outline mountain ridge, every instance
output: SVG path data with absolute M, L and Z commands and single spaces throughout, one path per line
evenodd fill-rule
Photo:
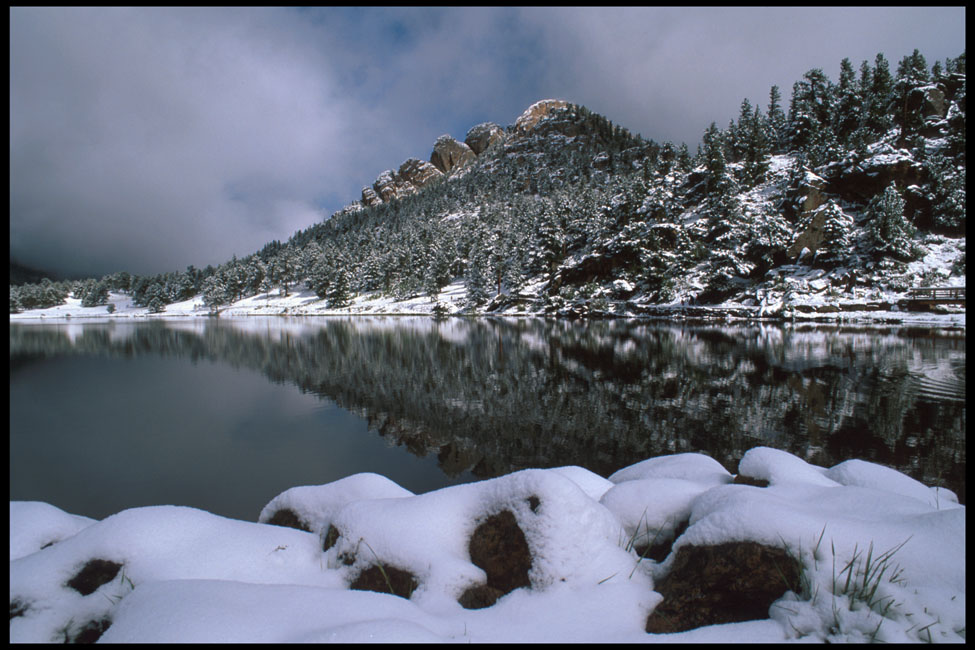
M 216 267 L 145 278 L 102 278 L 112 289 L 131 292 L 135 303 L 145 306 L 155 297 L 160 307 L 198 292 L 213 310 L 276 287 L 283 296 L 305 286 L 332 308 L 345 309 L 355 297 L 373 292 L 399 300 L 438 295 L 450 282 L 464 285 L 463 304 L 448 305 L 448 313 L 530 313 L 563 316 L 636 315 L 667 305 L 738 305 L 769 315 L 790 311 L 815 294 L 833 306 L 849 300 L 886 300 L 920 284 L 965 284 L 965 55 L 928 69 L 917 51 L 892 74 L 881 54 L 872 68 L 864 61 L 859 82 L 845 59 L 839 84 L 813 69 L 794 85 L 787 115 L 775 86 L 765 111 L 743 99 L 741 114 L 724 131 L 711 124 L 693 156 L 686 147 L 644 139 L 583 106 L 560 99 L 538 100 L 505 128 L 488 121 L 471 127 L 463 143 L 446 134 L 438 138 L 427 161 L 411 157 L 364 188 L 359 200 L 282 242 L 272 242 L 252 255 Z

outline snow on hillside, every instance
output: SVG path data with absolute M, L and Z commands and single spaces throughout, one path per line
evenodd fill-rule
M 466 289 L 463 282 L 455 281 L 445 287 L 435 301 L 428 295 L 399 300 L 373 292 L 356 296 L 348 307 L 336 309 L 310 291 L 293 290 L 286 298 L 277 290 L 249 297 L 219 309 L 219 315 L 236 317 L 247 316 L 432 315 L 438 302 L 444 306 L 446 314 L 465 315 Z M 795 264 L 782 279 L 792 290 L 790 305 L 816 307 L 843 302 L 846 310 L 834 313 L 790 311 L 788 315 L 796 320 L 817 318 L 848 322 L 929 323 L 947 326 L 965 326 L 965 310 L 958 309 L 929 312 L 879 311 L 867 309 L 870 302 L 897 302 L 906 292 L 875 290 L 859 292 L 854 299 L 836 300 L 819 282 L 823 272 Z M 166 305 L 165 311 L 153 315 L 147 308 L 134 306 L 126 294 L 110 293 L 109 303 L 116 307 L 110 314 L 107 305 L 83 308 L 79 299 L 69 297 L 63 305 L 42 309 L 33 309 L 10 315 L 11 323 L 55 319 L 138 319 L 161 318 L 167 319 L 208 317 L 211 313 L 199 295 L 189 300 Z M 927 256 L 911 265 L 917 275 L 938 274 L 945 276 L 946 260 L 954 259 L 955 241 L 948 239 L 932 246 Z M 728 302 L 716 307 L 714 318 L 727 318 L 721 308 L 735 308 L 750 311 L 755 318 L 781 315 L 783 305 L 767 300 L 764 305 L 752 299 L 743 303 Z M 532 311 L 526 304 L 490 313 L 497 316 L 542 316 L 546 314 Z M 530 296 L 541 288 L 541 282 L 522 290 L 521 296 Z M 677 317 L 683 301 L 679 298 L 671 304 Z M 623 310 L 614 312 L 616 316 L 638 316 Z M 858 302 L 864 306 L 862 311 L 856 309 Z
M 101 641 L 106 642 L 684 642 L 965 642 L 965 508 L 949 490 L 927 487 L 892 469 L 855 459 L 829 468 L 813 466 L 786 452 L 762 447 L 747 452 L 738 472 L 768 487 L 732 483 L 733 477 L 710 457 L 693 453 L 646 459 L 605 478 L 578 467 L 524 470 L 488 480 L 415 495 L 375 473 L 355 475 L 325 485 L 293 487 L 269 502 L 258 523 L 227 519 L 194 508 L 166 505 L 128 509 L 100 521 L 72 515 L 41 502 L 10 502 L 10 641 L 17 642 Z M 784 589 L 759 620 L 705 626 L 669 635 L 645 633 L 648 614 L 663 601 L 659 589 L 683 548 L 749 541 L 785 549 L 802 569 L 798 592 Z M 457 601 L 494 569 L 477 564 L 467 545 L 487 518 L 506 512 L 523 533 L 531 561 L 525 582 L 490 605 L 468 610 Z M 394 569 L 415 578 L 408 600 L 387 591 L 349 589 L 379 561 L 391 589 Z M 663 562 L 640 556 L 634 550 L 639 535 L 672 535 L 673 521 L 689 522 Z M 287 508 L 310 532 L 266 523 L 280 508 Z

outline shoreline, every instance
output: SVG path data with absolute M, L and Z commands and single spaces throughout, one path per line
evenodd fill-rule
M 531 319 L 535 318 L 572 321 L 591 320 L 627 320 L 720 323 L 748 323 L 768 325 L 805 324 L 843 326 L 852 325 L 875 326 L 925 326 L 959 330 L 966 329 L 965 313 L 930 313 L 883 311 L 844 311 L 832 313 L 804 312 L 789 315 L 761 316 L 742 315 L 740 307 L 698 306 L 694 307 L 664 308 L 657 307 L 640 314 L 593 314 L 583 316 L 520 312 L 456 313 L 438 317 L 429 312 L 401 311 L 361 311 L 339 310 L 304 311 L 288 309 L 261 311 L 229 309 L 215 313 L 205 312 L 84 314 L 68 313 L 56 314 L 32 313 L 10 314 L 10 323 L 36 324 L 54 322 L 92 322 L 168 320 L 191 320 L 217 318 L 306 318 L 373 317 L 408 318 L 412 317 L 477 319 L 482 318 Z M 33 310 L 37 312 L 50 310 Z

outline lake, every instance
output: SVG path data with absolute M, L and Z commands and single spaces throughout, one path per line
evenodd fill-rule
M 743 324 L 723 325 L 624 320 L 454 319 L 439 322 L 422 317 L 282 318 L 32 323 L 10 324 L 10 499 L 45 501 L 74 514 L 102 518 L 128 507 L 169 504 L 194 506 L 220 515 L 254 521 L 266 503 L 290 486 L 323 484 L 359 472 L 376 472 L 417 493 L 533 467 L 583 466 L 603 476 L 651 456 L 690 451 L 708 453 L 733 473 L 745 450 L 760 445 L 786 450 L 823 467 L 856 457 L 894 467 L 928 484 L 950 487 L 965 501 L 965 331 L 930 328 Z

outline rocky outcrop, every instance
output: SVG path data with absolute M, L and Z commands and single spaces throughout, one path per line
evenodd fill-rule
M 401 181 L 404 185 L 407 183 L 417 190 L 425 186 L 434 180 L 442 177 L 442 173 L 431 163 L 415 158 L 410 158 L 403 163 L 399 169 L 398 174 Z
M 851 202 L 864 203 L 880 193 L 893 182 L 900 188 L 921 184 L 923 180 L 922 166 L 916 162 L 908 151 L 885 144 L 872 149 L 870 157 L 858 162 L 844 161 L 830 165 L 825 170 L 824 175 L 827 181 L 827 191 Z
M 501 127 L 494 123 L 487 122 L 477 125 L 471 128 L 468 132 L 465 138 L 465 144 L 473 151 L 475 155 L 479 155 L 489 147 L 494 144 L 504 140 L 505 132 Z
M 800 589 L 800 568 L 798 562 L 782 549 L 748 541 L 705 546 L 686 545 L 679 548 L 670 571 L 654 588 L 665 597 L 648 617 L 646 631 L 650 633 L 674 633 L 704 626 L 769 618 L 769 606 L 789 590 L 798 593 Z
M 376 205 L 409 195 L 413 193 L 442 176 L 442 172 L 430 163 L 414 158 L 410 158 L 401 165 L 398 171 L 388 170 L 382 172 L 371 187 L 364 187 L 362 191 L 361 204 L 367 207 Z
M 392 170 L 387 170 L 381 173 L 372 186 L 382 202 L 388 202 L 408 193 L 399 181 L 401 181 Z
M 826 182 L 821 178 L 811 173 L 806 175 L 806 179 L 800 189 L 802 198 L 800 205 L 800 215 L 816 210 L 826 203 L 827 199 L 825 192 Z
M 523 134 L 532 131 L 539 122 L 555 110 L 567 108 L 570 105 L 565 100 L 547 99 L 535 103 L 531 106 L 516 120 L 515 125 L 516 131 Z
M 455 170 L 468 164 L 475 159 L 475 154 L 467 144 L 459 142 L 450 136 L 445 134 L 439 137 L 435 143 L 430 162 L 444 174 L 448 174 Z
M 790 259 L 794 259 L 805 249 L 814 253 L 820 248 L 827 239 L 826 226 L 829 215 L 828 211 L 820 205 L 812 216 L 804 230 L 797 235 L 793 243 L 786 252 Z
M 382 200 L 372 187 L 363 187 L 361 195 L 361 204 L 367 207 L 377 205 L 382 203 Z
M 922 117 L 945 117 L 948 109 L 948 104 L 945 91 L 937 86 L 928 86 L 921 89 L 920 109 Z

